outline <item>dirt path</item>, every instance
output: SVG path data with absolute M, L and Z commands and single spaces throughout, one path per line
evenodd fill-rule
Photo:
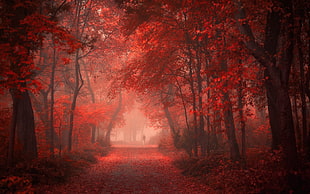
M 85 173 L 73 178 L 69 183 L 60 186 L 44 188 L 44 193 L 91 193 L 106 194 L 111 193 L 120 194 L 133 193 L 135 194 L 144 193 L 212 193 L 206 186 L 198 184 L 191 179 L 180 174 L 180 171 L 171 164 L 172 160 L 168 157 L 160 153 L 157 148 L 121 148 L 113 148 L 109 155 L 101 158 L 97 164 L 93 166 Z

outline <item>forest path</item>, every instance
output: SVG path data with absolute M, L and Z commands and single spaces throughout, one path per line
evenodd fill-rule
M 171 158 L 160 153 L 157 148 L 132 147 L 128 148 L 114 147 L 108 155 L 100 158 L 98 163 L 92 166 L 88 171 L 73 178 L 67 184 L 46 188 L 44 189 L 44 193 L 89 193 L 107 194 L 109 193 L 118 194 L 135 193 L 133 194 L 146 193 L 163 193 L 167 194 L 174 193 L 212 193 L 207 186 L 197 183 L 191 178 L 183 176 L 177 168 L 173 166 Z

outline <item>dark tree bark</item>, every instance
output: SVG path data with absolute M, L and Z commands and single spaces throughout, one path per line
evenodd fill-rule
M 223 102 L 225 105 L 223 112 L 224 110 L 224 122 L 229 145 L 231 159 L 235 161 L 241 160 L 240 159 L 240 155 L 239 148 L 236 137 L 235 132 L 235 125 L 233 115 L 232 106 L 228 93 L 224 93 Z
M 271 146 L 273 150 L 275 150 L 279 149 L 280 141 L 280 131 L 278 127 L 279 125 L 277 115 L 277 110 L 276 99 L 273 88 L 270 82 L 270 80 L 266 80 L 265 83 L 267 99 L 268 107 L 269 125 L 270 123 L 272 138 L 272 144 Z M 265 76 L 268 77 L 268 72 L 265 72 Z
M 164 105 L 164 109 L 165 115 L 167 119 L 171 132 L 171 135 L 174 137 L 176 134 L 177 133 L 175 127 L 174 122 L 172 118 L 171 114 L 167 105 Z
M 211 129 L 210 140 L 209 139 L 211 146 L 210 148 L 215 150 L 219 148 L 219 146 L 221 138 L 220 134 L 221 124 L 220 114 L 219 111 L 214 111 L 213 118 L 214 118 L 211 125 Z M 217 135 L 218 134 L 220 135 Z
M 298 168 L 298 162 L 296 144 L 291 105 L 289 94 L 289 88 L 288 84 L 293 55 L 293 25 L 292 0 L 273 1 L 275 7 L 268 13 L 267 17 L 265 33 L 265 40 L 264 47 L 260 46 L 256 41 L 251 28 L 247 22 L 239 22 L 246 19 L 245 11 L 241 1 L 235 0 L 238 10 L 236 17 L 240 32 L 245 36 L 244 40 L 244 44 L 261 65 L 266 68 L 265 73 L 268 78 L 266 82 L 265 81 L 268 101 L 269 116 L 272 134 L 272 148 L 275 149 L 283 148 L 283 157 L 288 174 L 287 178 L 293 189 L 297 189 L 298 185 L 294 179 L 295 175 L 292 173 Z
M 202 93 L 203 85 L 203 80 L 201 74 L 202 65 L 201 64 L 199 46 L 197 46 L 196 49 L 196 57 L 197 63 L 195 64 L 195 68 L 197 83 L 197 88 L 198 104 L 197 108 L 198 114 L 198 127 L 197 125 L 198 131 L 198 142 L 201 148 L 201 155 L 204 156 L 205 156 L 206 152 L 206 148 L 205 137 L 206 134 L 204 129 L 205 127 L 204 113 L 203 104 L 203 99 L 202 101 L 203 95 L 203 91 Z
M 173 118 L 169 109 L 170 106 L 173 101 L 173 87 L 170 83 L 168 86 L 168 90 L 167 90 L 165 98 L 163 95 L 163 92 L 161 92 L 161 99 L 163 106 L 163 110 L 164 108 L 165 115 L 167 119 L 170 130 L 171 135 L 173 139 L 174 146 L 177 147 L 179 146 L 180 135 L 180 131 L 176 128 L 174 119 Z
M 84 84 L 84 81 L 81 73 L 80 60 L 81 58 L 80 53 L 81 49 L 77 49 L 75 54 L 75 58 L 74 71 L 75 69 L 74 75 L 73 94 L 72 100 L 70 108 L 69 124 L 68 145 L 68 151 L 72 151 L 72 144 L 74 124 L 74 112 L 76 108 L 77 100 L 80 91 Z M 75 28 L 75 37 L 79 40 L 81 40 L 84 33 L 85 25 L 88 20 L 89 9 L 85 14 L 85 18 L 82 22 L 81 16 L 82 17 L 81 13 L 83 9 L 85 9 L 84 5 L 82 4 L 86 2 L 80 1 L 76 1 L 76 6 L 74 18 L 74 22 L 73 24 Z M 82 27 L 79 26 L 82 25 Z
M 27 88 L 27 79 L 31 79 L 31 75 L 23 76 L 23 68 L 27 68 L 33 59 L 31 52 L 37 49 L 35 41 L 30 43 L 26 41 L 23 37 L 27 36 L 27 26 L 20 22 L 32 14 L 36 11 L 36 7 L 26 7 L 22 6 L 16 7 L 15 5 L 19 2 L 13 1 L 4 1 L 1 6 L 3 10 L 7 12 L 6 18 L 5 19 L 7 23 L 4 29 L 8 31 L 7 34 L 0 34 L 1 36 L 0 43 L 9 43 L 11 50 L 11 61 L 7 60 L 10 70 L 16 74 L 18 79 L 15 84 L 11 86 L 10 90 L 13 103 L 13 109 L 10 133 L 10 137 L 8 159 L 8 164 L 13 165 L 13 157 L 18 148 L 18 155 L 25 160 L 30 160 L 37 157 L 37 147 L 35 133 L 34 116 L 30 97 Z M 25 49 L 23 53 L 19 53 L 21 48 Z M 17 148 L 16 144 L 20 145 Z
M 55 137 L 54 136 L 55 132 L 54 125 L 54 104 L 55 84 L 54 85 L 55 79 L 56 61 L 56 48 L 53 48 L 53 60 L 51 72 L 50 85 L 50 115 L 49 126 L 50 140 L 49 138 L 50 146 L 50 152 L 51 156 L 54 156 L 54 146 L 55 148 L 54 141 Z M 53 41 L 54 43 L 54 40 Z
M 33 101 L 33 106 L 35 111 L 39 113 L 39 117 L 44 126 L 45 130 L 45 140 L 46 142 L 50 142 L 50 131 L 48 130 L 49 126 L 49 106 L 48 97 L 49 91 L 40 90 L 40 97 L 42 97 L 43 98 L 38 98 L 34 95 L 30 94 Z
M 193 119 L 193 131 L 194 135 L 193 144 L 193 153 L 195 157 L 198 157 L 198 145 L 199 141 L 198 140 L 199 134 L 198 123 L 197 104 L 197 100 L 195 88 L 194 73 L 193 62 L 193 58 L 191 49 L 189 45 L 191 44 L 190 40 L 189 35 L 186 36 L 188 45 L 187 51 L 188 49 L 189 60 L 187 64 L 189 69 L 189 82 L 192 100 L 191 105 L 192 103 Z
M 9 168 L 13 166 L 14 152 L 15 143 L 16 129 L 17 118 L 18 106 L 18 101 L 15 100 L 15 98 L 13 98 L 13 110 L 11 119 L 10 130 L 9 139 L 8 154 L 7 165 Z
M 243 110 L 244 106 L 243 99 L 243 92 L 244 82 L 245 82 L 241 77 L 240 83 L 239 81 L 238 92 L 238 102 L 239 116 L 240 122 L 239 120 L 240 125 L 241 135 L 241 154 L 245 162 L 246 154 L 246 136 L 244 114 Z M 239 75 L 241 76 L 241 72 Z
M 239 161 L 241 157 L 240 156 L 239 146 L 236 137 L 235 131 L 236 131 L 235 127 L 235 123 L 232 104 L 229 94 L 228 84 L 228 80 L 222 80 L 224 81 L 222 95 L 223 95 L 222 100 L 222 101 L 224 105 L 223 111 L 224 119 L 223 117 L 225 127 L 226 129 L 226 135 L 227 135 L 230 152 L 230 156 L 233 161 Z M 221 71 L 225 72 L 226 74 L 228 71 L 228 67 L 227 60 L 223 59 L 224 58 L 226 53 L 222 50 L 223 54 L 222 59 L 220 59 L 221 63 L 220 65 Z M 226 44 L 226 41 L 224 37 L 223 38 L 224 44 Z
M 194 156 L 197 157 L 198 157 L 198 142 L 199 133 L 198 124 L 197 109 L 196 94 L 194 84 L 193 75 L 193 71 L 192 64 L 189 64 L 190 84 L 190 88 L 192 95 L 192 100 L 193 118 L 193 124 L 194 140 L 193 138 L 194 143 L 193 148 Z
M 180 135 L 178 130 L 176 130 L 175 125 L 170 112 L 168 106 L 164 104 L 164 109 L 165 115 L 167 119 L 169 126 L 172 138 L 173 138 L 175 148 L 176 147 L 178 147 L 179 139 L 179 135 Z
M 297 149 L 300 151 L 302 147 L 302 136 L 300 126 L 300 124 L 299 119 L 300 121 L 298 108 L 297 101 L 297 94 L 293 95 L 295 96 L 292 96 L 293 99 L 292 100 L 293 102 L 292 107 L 294 114 L 295 121 L 294 124 L 295 128 L 296 140 Z
M 69 127 L 68 144 L 68 151 L 71 151 L 72 149 L 73 130 L 74 126 L 74 112 L 76 108 L 77 100 L 79 93 L 79 92 L 83 85 L 83 81 L 82 76 L 80 71 L 79 56 L 79 49 L 77 49 L 75 59 L 75 81 L 73 94 L 72 101 L 70 109 L 69 123 Z
M 302 34 L 304 25 L 305 25 L 305 18 L 306 14 L 305 12 L 307 9 L 307 4 L 300 0 L 295 2 L 295 8 L 294 13 L 295 11 L 296 25 L 296 36 L 295 34 L 297 53 L 299 66 L 300 78 L 300 82 L 299 87 L 300 87 L 301 109 L 301 118 L 302 130 L 300 135 L 302 135 L 301 146 L 303 150 L 307 150 L 307 133 L 308 129 L 307 122 L 307 118 L 308 116 L 307 111 L 306 96 L 307 86 L 306 82 L 307 76 L 304 70 L 304 69 L 306 65 L 306 61 L 305 59 L 307 58 L 306 53 L 307 52 L 302 49 L 306 47 L 303 42 L 304 42 Z M 308 49 L 308 56 L 309 54 L 309 47 Z M 309 75 L 309 70 L 307 72 Z
M 188 116 L 185 99 L 183 94 L 181 86 L 176 78 L 177 87 L 179 91 L 180 96 L 182 101 L 182 104 L 184 112 L 185 121 L 187 129 L 188 130 L 190 130 L 190 124 L 189 126 Z
M 97 127 L 96 126 L 92 124 L 91 127 L 91 143 L 95 143 L 96 141 L 96 133 Z
M 228 90 L 224 91 L 223 92 L 223 96 L 222 100 L 224 105 L 224 111 L 223 109 L 224 115 L 224 122 L 226 130 L 226 135 L 227 135 L 230 152 L 230 156 L 232 160 L 236 161 L 240 160 L 240 156 L 239 145 L 238 145 L 235 133 L 235 123 L 233 115 L 232 104 L 229 95 Z M 223 71 L 227 72 L 227 65 L 226 61 L 223 61 L 221 65 L 221 67 Z M 227 82 L 225 79 L 224 88 L 227 88 L 228 83 Z
M 21 92 L 16 90 L 11 93 L 12 94 L 13 104 L 13 115 L 16 111 L 16 115 L 11 116 L 13 117 L 11 118 L 16 118 L 16 136 L 17 144 L 20 145 L 21 149 L 18 154 L 20 154 L 19 156 L 27 160 L 30 160 L 37 157 L 37 146 L 35 132 L 34 116 L 31 102 L 30 97 L 27 90 L 22 92 Z M 12 132 L 14 131 L 11 128 Z

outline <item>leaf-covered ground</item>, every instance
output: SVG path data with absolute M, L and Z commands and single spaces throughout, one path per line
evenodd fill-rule
M 181 175 L 180 170 L 173 166 L 171 158 L 160 153 L 157 148 L 129 148 L 113 147 L 108 156 L 100 157 L 98 163 L 92 166 L 85 172 L 76 176 L 72 177 L 70 181 L 61 185 L 45 186 L 38 189 L 38 193 L 111 193 L 118 193 L 122 194 L 129 193 L 201 193 L 213 193 L 208 187 L 195 181 L 194 179 Z

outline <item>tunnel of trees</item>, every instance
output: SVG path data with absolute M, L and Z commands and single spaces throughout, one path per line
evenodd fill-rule
M 146 117 L 155 125 L 163 131 L 162 143 L 185 151 L 189 157 L 198 158 L 208 157 L 215 153 L 227 154 L 231 161 L 238 162 L 246 169 L 247 158 L 260 149 L 279 154 L 289 187 L 297 190 L 301 183 L 299 171 L 305 163 L 309 163 L 310 151 L 310 121 L 309 117 L 310 85 L 309 56 L 310 52 L 310 2 L 302 0 L 160 0 L 38 0 L 29 1 L 11 0 L 0 0 L 0 143 L 1 167 L 9 169 L 21 161 L 31 162 L 41 157 L 56 157 L 93 145 L 109 146 L 112 132 L 118 126 L 124 125 L 124 113 L 131 110 L 135 101 L 139 101 Z

